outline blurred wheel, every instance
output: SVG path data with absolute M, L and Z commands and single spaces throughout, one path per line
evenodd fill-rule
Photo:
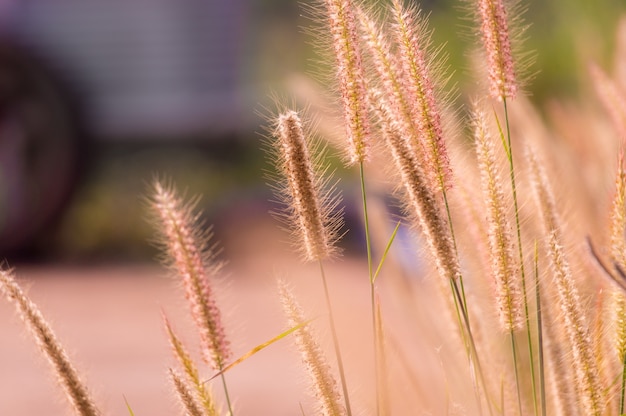
M 81 144 L 84 139 L 78 116 L 68 92 L 59 81 L 42 63 L 14 47 L 0 44 L 0 255 L 15 254 L 30 246 L 36 237 L 51 224 L 61 211 L 68 199 L 76 181 L 81 160 Z

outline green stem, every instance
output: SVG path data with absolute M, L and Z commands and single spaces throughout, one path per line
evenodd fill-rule
M 372 318 L 372 324 L 374 344 L 374 377 L 376 389 L 376 414 L 380 416 L 380 406 L 381 402 L 380 397 L 381 391 L 378 371 L 379 367 L 379 346 L 375 301 L 375 297 L 374 274 L 373 275 L 371 244 L 369 225 L 369 217 L 368 213 L 366 192 L 364 172 L 364 165 L 362 161 L 359 165 L 360 180 L 362 197 L 364 221 L 368 267 L 368 273 L 370 285 L 371 310 Z
M 228 408 L 229 416 L 233 416 L 233 412 L 230 398 L 224 373 L 221 371 L 223 371 L 223 366 L 224 365 L 220 364 L 220 371 L 222 372 L 221 376 L 222 383 Z
M 455 306 L 457 306 L 457 314 L 460 308 L 460 314 L 462 318 L 462 322 L 460 322 L 462 334 L 467 330 L 466 339 L 469 346 L 468 356 L 471 364 L 472 362 L 476 368 L 472 367 L 473 375 L 477 372 L 481 383 L 485 391 L 485 397 L 490 415 L 493 414 L 489 398 L 487 385 L 482 368 L 474 338 L 469 323 L 469 317 L 467 311 L 463 305 L 461 291 L 455 279 L 450 279 L 451 284 L 455 301 Z M 478 402 L 479 407 L 481 407 L 481 402 L 479 397 Z M 479 409 L 479 413 L 482 414 L 482 410 Z
M 543 343 L 542 320 L 542 314 L 540 290 L 538 260 L 538 248 L 537 241 L 535 241 L 535 277 L 536 297 L 537 319 L 538 347 L 540 379 L 540 394 L 541 400 L 542 416 L 547 416 L 547 407 L 545 385 L 545 373 L 544 362 Z
M 334 316 L 331 304 L 329 292 L 326 278 L 322 262 L 320 259 L 319 263 L 327 306 L 329 314 L 329 319 L 338 368 L 340 376 L 344 399 L 348 416 L 352 415 L 348 392 L 346 380 L 340 348 L 336 329 Z
M 461 334 L 465 344 L 469 360 L 472 362 L 472 354 L 474 358 L 475 370 L 478 372 L 478 376 L 485 392 L 486 399 L 490 414 L 492 414 L 491 405 L 488 396 L 488 389 L 484 377 L 477 350 L 471 329 L 469 314 L 467 311 L 467 302 L 462 275 L 460 275 L 457 280 L 451 279 L 451 283 L 457 318 L 461 327 Z M 448 222 L 453 244 L 455 256 L 458 258 L 458 248 L 450 208 L 442 173 L 441 170 L 438 174 Z M 478 408 L 482 407 L 480 397 L 478 393 L 478 386 L 474 386 L 477 396 Z
M 523 414 L 521 398 L 521 390 L 519 374 L 517 359 L 517 349 L 515 337 L 513 330 L 511 329 L 510 334 L 512 353 L 514 371 L 516 383 L 517 393 L 517 399 L 518 403 L 519 413 L 521 415 Z
M 527 337 L 529 352 L 529 359 L 531 383 L 535 415 L 538 415 L 538 408 L 535 377 L 534 353 L 530 323 L 530 318 L 527 295 L 526 280 L 521 232 L 519 205 L 518 202 L 513 155 L 508 109 L 506 97 L 502 97 L 504 109 L 507 141 L 507 153 L 510 171 L 510 178 L 514 204 L 518 247 L 523 298 Z

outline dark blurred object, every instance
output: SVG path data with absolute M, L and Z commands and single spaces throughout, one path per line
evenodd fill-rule
M 64 85 L 45 64 L 12 45 L 0 43 L 0 254 L 13 254 L 27 245 L 32 238 L 53 221 L 66 203 L 76 181 L 83 157 L 86 135 L 82 125 L 79 108 L 74 100 L 69 87 Z
M 248 103 L 253 99 L 245 94 L 240 77 L 242 70 L 241 58 L 247 6 L 244 0 L 116 0 L 89 2 L 82 0 L 6 0 L 0 2 L 0 256 L 22 248 L 59 213 L 70 194 L 81 164 L 85 162 L 89 140 L 94 137 L 101 142 L 119 139 L 164 139 L 191 137 L 226 137 L 254 131 Z

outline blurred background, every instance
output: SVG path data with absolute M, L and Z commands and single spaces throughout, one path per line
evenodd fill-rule
M 47 260 L 91 261 L 97 259 L 137 260 L 154 258 L 145 200 L 153 177 L 168 177 L 189 195 L 202 195 L 201 205 L 222 240 L 238 232 L 236 221 L 267 216 L 269 195 L 263 177 L 266 161 L 260 149 L 264 118 L 273 107 L 269 95 L 297 96 L 299 102 L 319 102 L 327 91 L 314 81 L 316 54 L 303 28 L 311 25 L 298 2 L 290 0 L 116 0 L 97 2 L 74 0 L 3 0 L 0 4 L 0 256 L 26 261 Z M 610 67 L 616 22 L 626 7 L 624 0 L 535 0 L 523 2 L 528 23 L 526 48 L 535 51 L 537 63 L 528 71 L 535 76 L 528 89 L 534 101 L 541 107 L 549 97 L 576 96 L 590 59 Z M 420 4 L 429 15 L 436 45 L 445 43 L 455 82 L 461 89 L 472 88 L 469 53 L 473 40 L 462 1 L 432 0 Z

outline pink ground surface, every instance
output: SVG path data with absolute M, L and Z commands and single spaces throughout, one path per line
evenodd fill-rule
M 189 349 L 199 359 L 197 338 L 181 288 L 162 267 L 155 264 L 138 265 L 62 266 L 19 266 L 16 272 L 19 280 L 50 322 L 106 415 L 128 415 L 125 398 L 137 416 L 182 415 L 166 375 L 167 368 L 175 365 L 165 336 L 161 316 L 163 310 Z M 258 242 L 250 247 L 238 245 L 238 258 L 230 260 L 216 289 L 224 315 L 224 321 L 236 358 L 286 329 L 276 289 L 276 277 L 283 277 L 293 285 L 294 291 L 307 312 L 314 318 L 313 327 L 334 366 L 334 359 L 318 265 L 306 265 L 277 253 L 268 243 L 266 252 L 259 254 Z M 417 292 L 396 284 L 393 291 L 385 290 L 385 281 L 390 282 L 392 277 L 380 276 L 383 311 L 389 332 L 390 380 L 388 387 L 395 399 L 393 415 L 438 414 L 447 403 L 446 381 L 432 375 L 440 373 L 441 339 L 433 336 L 438 319 L 416 311 L 407 300 Z M 338 328 L 355 415 L 374 414 L 373 351 L 369 284 L 365 259 L 342 258 L 327 265 L 327 276 L 337 316 Z M 269 347 L 226 373 L 237 416 L 301 415 L 300 404 L 310 416 L 317 413 L 307 385 L 308 378 L 292 339 L 288 337 Z M 10 304 L 0 298 L 0 416 L 72 415 L 50 369 Z M 422 311 L 432 309 L 428 291 L 419 295 Z M 224 404 L 221 386 L 215 382 L 213 388 L 220 402 Z M 203 376 L 210 377 L 212 371 L 202 364 Z M 231 251 L 233 242 L 225 241 L 226 249 Z
M 136 415 L 171 415 L 180 413 L 166 376 L 167 367 L 175 364 L 167 344 L 161 320 L 161 310 L 165 311 L 192 351 L 197 352 L 197 341 L 181 290 L 161 267 L 147 265 L 129 266 L 73 267 L 20 267 L 18 277 L 55 329 L 106 414 L 117 415 L 127 414 L 124 401 L 125 396 Z M 0 303 L 0 415 L 62 415 L 71 414 L 46 361 L 42 359 L 30 336 L 9 304 L 3 299 Z M 306 387 L 306 378 L 291 340 L 285 339 L 251 358 L 228 373 L 228 383 L 239 415 L 297 415 L 300 401 L 307 407 L 310 402 Z M 255 267 L 223 279 L 219 292 L 225 313 L 225 321 L 236 357 L 280 333 L 285 327 L 276 293 L 273 273 Z M 351 296 L 337 305 L 346 348 L 366 354 L 370 352 L 369 343 L 361 348 L 351 345 L 368 336 L 367 320 L 356 326 L 356 315 L 368 316 L 368 286 L 356 284 L 353 275 L 363 265 L 351 262 L 331 267 L 331 273 L 343 274 L 342 283 L 337 278 L 332 288 L 337 292 L 349 292 Z M 276 273 L 287 275 L 297 273 L 296 291 L 308 309 L 323 310 L 319 278 L 314 277 L 315 268 L 303 268 L 294 264 Z M 214 384 L 214 391 L 221 396 L 220 384 Z M 204 375 L 211 375 L 207 368 Z M 352 356 L 350 361 L 359 362 Z

